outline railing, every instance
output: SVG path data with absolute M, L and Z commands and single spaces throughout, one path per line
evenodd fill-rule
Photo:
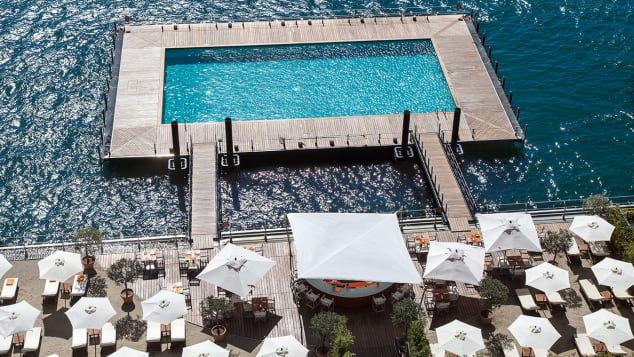
M 120 56 L 117 55 L 118 51 L 120 53 L 123 43 L 123 32 L 119 30 L 118 24 L 114 23 L 113 31 L 110 36 L 112 41 L 112 45 L 110 49 L 110 57 L 108 63 L 108 76 L 106 79 L 106 90 L 104 94 L 104 109 L 102 109 L 102 127 L 100 128 L 101 144 L 98 148 L 98 152 L 100 163 L 109 156 L 111 144 L 114 118 L 114 108 L 118 85 L 118 75 L 120 64 Z
M 428 182 L 431 187 L 432 194 L 437 205 L 440 209 L 445 220 L 447 219 L 446 214 L 446 205 L 445 205 L 437 187 L 438 186 L 432 174 L 430 167 L 431 166 L 428 158 L 425 157 L 424 152 L 420 144 L 420 138 L 415 132 L 413 133 L 410 132 L 410 137 L 417 155 L 421 162 L 422 167 Z
M 194 159 L 193 150 L 193 144 L 191 143 L 189 144 L 191 155 L 189 155 L 188 170 L 189 174 L 188 175 L 188 199 L 189 203 L 188 208 L 189 208 L 187 230 L 190 243 L 192 240 L 191 235 L 192 237 L 192 217 L 193 209 L 192 211 L 193 203 L 193 157 Z M 174 164 L 179 164 L 178 162 Z
M 214 154 L 216 159 L 215 162 L 216 163 L 215 170 L 216 178 L 215 182 L 216 198 L 216 230 L 217 234 L 215 239 L 219 239 L 220 235 L 222 216 L 222 210 L 221 187 L 219 181 L 221 173 L 221 166 L 219 154 L 219 143 L 217 143 L 214 148 Z
M 441 145 L 450 165 L 455 178 L 462 193 L 468 208 L 472 215 L 476 214 L 477 205 L 470 191 L 465 179 L 463 175 L 459 164 L 455 156 L 451 147 L 451 144 L 444 141 L 444 137 L 441 140 Z
M 545 201 L 535 201 L 495 204 L 480 205 L 477 211 L 484 213 L 507 212 L 525 212 L 539 210 L 558 210 L 579 209 L 583 207 L 584 198 L 580 198 L 576 199 L 557 200 Z M 634 196 L 628 195 L 630 196 L 619 196 L 607 197 L 613 204 L 628 208 L 634 207 Z

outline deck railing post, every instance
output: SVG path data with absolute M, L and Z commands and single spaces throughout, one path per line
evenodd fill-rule
M 26 247 L 24 235 L 22 237 L 22 242 L 24 250 L 24 260 L 27 260 L 28 258 L 27 248 Z
M 485 45 L 486 35 L 484 32 L 481 40 L 482 47 L 483 46 Z
M 506 79 L 504 75 L 503 74 L 502 81 L 502 83 L 501 84 L 503 90 L 505 86 L 505 83 Z
M 460 123 L 461 109 L 457 106 L 454 111 L 453 126 L 451 140 L 451 149 L 455 151 L 457 147 L 457 143 L 459 139 L 459 131 Z
M 520 107 L 517 107 L 516 114 L 516 120 L 517 120 L 519 121 Z
M 498 61 L 495 61 L 495 67 L 494 65 L 495 74 L 499 73 L 498 72 Z
M 509 93 L 509 98 L 508 98 L 509 100 L 509 104 L 513 104 L 512 103 L 513 92 L 511 90 Z
M 401 145 L 401 151 L 404 159 L 407 157 L 408 139 L 409 128 L 410 124 L 410 112 L 409 110 L 405 110 L 403 116 L 402 136 Z
M 226 143 L 227 161 L 228 168 L 230 169 L 234 167 L 233 154 L 233 149 L 232 126 L 232 122 L 230 117 L 226 117 L 228 118 L 225 118 L 225 139 Z

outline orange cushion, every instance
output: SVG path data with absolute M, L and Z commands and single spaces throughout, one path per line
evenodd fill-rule
M 14 284 L 14 279 L 10 278 L 8 279 L 6 279 L 6 285 L 9 286 Z

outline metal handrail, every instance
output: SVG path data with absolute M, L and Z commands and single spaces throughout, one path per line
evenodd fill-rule
M 585 198 L 579 198 L 575 199 L 554 200 L 544 201 L 534 201 L 494 204 L 480 205 L 478 211 L 483 212 L 504 212 L 537 210 L 560 209 L 565 209 L 582 208 Z M 615 205 L 617 205 L 629 207 L 634 206 L 634 195 L 627 195 L 625 196 L 619 196 L 605 197 L 608 199 Z
M 458 162 L 454 154 L 450 144 L 445 142 L 441 141 L 441 145 L 449 163 L 459 187 L 463 194 L 463 196 L 472 215 L 476 213 L 477 206 L 476 202 L 471 193 L 469 189 Z

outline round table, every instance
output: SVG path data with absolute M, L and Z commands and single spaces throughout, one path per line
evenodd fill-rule
M 388 297 L 387 292 L 393 287 L 393 283 L 379 282 L 365 282 L 337 280 L 307 279 L 306 282 L 312 287 L 314 292 L 324 294 L 329 298 L 333 298 L 336 306 L 366 306 L 371 304 L 373 296 L 384 294 Z

